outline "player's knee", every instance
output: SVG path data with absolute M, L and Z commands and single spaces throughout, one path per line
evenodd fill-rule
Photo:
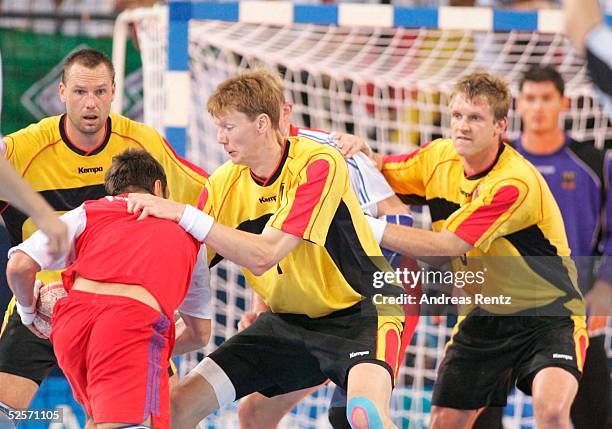
M 541 401 L 538 405 L 538 409 L 536 413 L 538 424 L 548 427 L 566 427 L 569 423 L 569 409 L 564 404 L 552 401 Z
M 333 429 L 352 429 L 347 419 L 347 407 L 330 407 L 328 411 L 328 418 L 329 422 Z
M 242 399 L 238 407 L 238 416 L 241 429 L 255 429 L 263 427 L 261 423 L 261 410 L 259 410 L 257 405 L 255 401 L 253 401 L 251 397 L 247 396 L 248 397 Z
M 370 400 L 364 397 L 354 397 L 348 402 L 346 416 L 352 429 L 383 429 L 383 425 L 381 416 L 375 404 Z

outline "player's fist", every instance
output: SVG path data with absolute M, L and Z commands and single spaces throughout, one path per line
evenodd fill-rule
M 259 313 L 251 311 L 249 311 L 244 313 L 240 320 L 238 324 L 238 330 L 239 332 L 247 328 L 253 324 L 257 319 L 259 315 Z
M 364 152 L 368 157 L 372 153 L 370 148 L 365 141 L 360 138 L 356 136 L 351 134 L 334 131 L 335 132 L 330 133 L 330 137 L 335 143 L 337 148 L 342 154 L 345 159 L 349 158 L 360 152 Z

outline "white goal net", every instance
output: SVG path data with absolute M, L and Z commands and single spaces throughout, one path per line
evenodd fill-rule
M 283 75 L 287 99 L 293 103 L 293 120 L 296 124 L 324 130 L 350 132 L 366 140 L 374 148 L 383 153 L 404 152 L 440 136 L 449 136 L 448 96 L 456 77 L 481 68 L 505 77 L 516 92 L 519 76 L 531 64 L 554 64 L 566 79 L 566 93 L 572 104 L 563 119 L 567 130 L 576 140 L 593 142 L 601 148 L 612 136 L 609 120 L 595 102 L 582 58 L 575 53 L 562 35 L 512 31 L 503 33 L 454 30 L 328 26 L 298 24 L 279 26 L 239 22 L 193 21 L 189 29 L 189 65 L 192 97 L 183 101 L 189 105 L 187 158 L 211 172 L 227 159 L 216 141 L 216 130 L 206 111 L 206 101 L 219 82 L 247 67 L 266 67 Z M 422 317 L 406 358 L 392 402 L 394 419 L 401 428 L 424 428 L 427 424 L 435 370 L 451 328 L 451 320 L 436 323 L 428 317 Z M 173 89 L 164 87 L 167 51 L 167 10 L 159 7 L 156 13 L 133 14 L 143 61 L 145 122 L 158 128 L 164 125 L 165 93 Z M 233 264 L 223 262 L 213 272 L 214 328 L 209 351 L 234 334 L 237 322 L 250 300 L 244 279 Z M 328 428 L 326 410 L 331 389 L 326 389 L 306 400 L 282 422 L 285 428 Z M 510 397 L 505 422 L 507 428 L 534 427 L 530 400 L 518 392 Z M 238 427 L 233 408 L 205 421 L 204 428 Z M 510 113 L 508 139 L 516 138 L 520 130 L 520 122 L 513 108 Z M 183 369 L 188 368 L 204 355 L 200 354 L 184 361 Z

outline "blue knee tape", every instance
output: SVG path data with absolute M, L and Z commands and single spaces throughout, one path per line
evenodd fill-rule
M 375 405 L 368 399 L 364 397 L 356 397 L 351 399 L 347 406 L 347 418 L 352 428 L 356 429 L 355 428 L 352 421 L 351 416 L 356 408 L 362 408 L 365 412 L 367 417 L 368 423 L 368 429 L 384 429 L 382 421 L 380 416 Z

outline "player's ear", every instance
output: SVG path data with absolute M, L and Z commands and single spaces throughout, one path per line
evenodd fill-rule
M 285 101 L 283 104 L 282 110 L 281 113 L 284 117 L 287 121 L 292 111 L 292 104 L 289 102 Z
M 568 97 L 564 96 L 562 98 L 562 111 L 566 111 L 570 106 L 570 100 Z
M 256 125 L 258 134 L 264 134 L 270 127 L 270 123 L 271 125 L 270 119 L 268 115 L 264 113 L 263 113 L 259 115 L 258 116 L 256 120 Z
M 62 103 L 66 103 L 66 88 L 65 84 L 61 81 L 60 80 L 59 87 L 59 93 Z
M 165 189 L 160 179 L 156 179 L 154 183 L 153 194 L 156 196 L 163 198 L 167 198 L 167 189 Z
M 507 117 L 503 118 L 503 119 L 496 121 L 496 134 L 501 136 L 502 135 L 503 135 L 506 129 L 508 124 L 508 120 Z

